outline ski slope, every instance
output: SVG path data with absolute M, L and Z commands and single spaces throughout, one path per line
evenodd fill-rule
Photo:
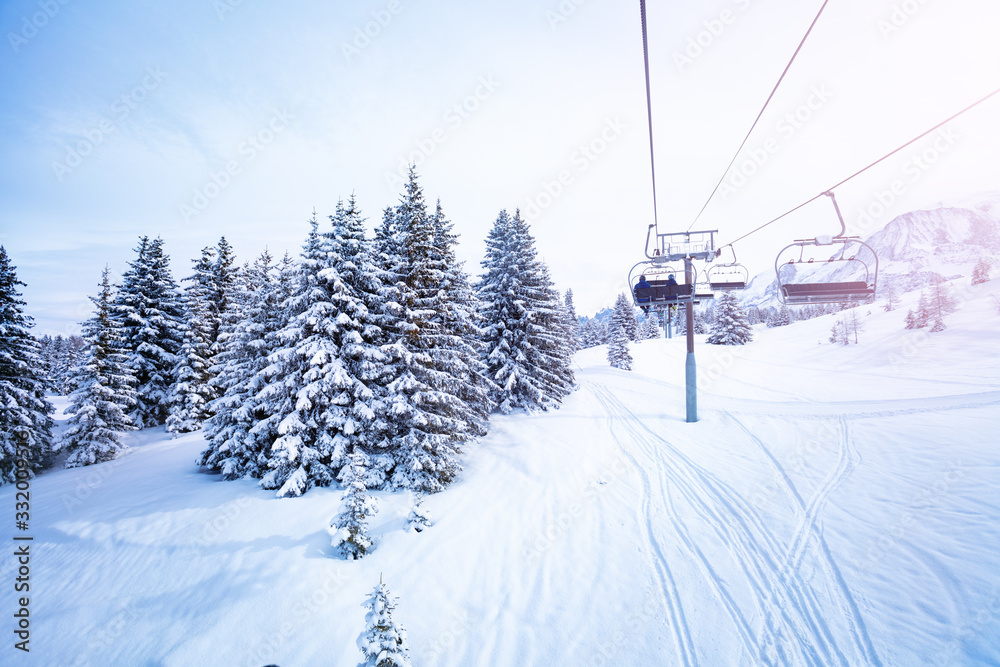
M 406 627 L 415 665 L 837 665 L 1000 664 L 1000 361 L 997 354 L 1000 320 L 991 294 L 1000 290 L 997 280 L 961 290 L 962 304 L 941 333 L 906 332 L 901 327 L 909 300 L 890 314 L 873 305 L 857 346 L 827 344 L 832 316 L 756 332 L 755 343 L 734 349 L 698 344 L 699 422 L 684 423 L 684 340 L 657 340 L 633 346 L 634 372 L 608 368 L 603 347 L 577 354 L 579 388 L 557 412 L 495 416 L 489 436 L 468 449 L 464 474 L 450 489 L 425 500 L 436 524 L 421 534 L 403 531 L 410 495 L 378 493 L 381 510 L 372 523 L 378 549 L 359 562 L 332 558 L 326 526 L 339 507 L 339 489 L 315 489 L 301 498 L 278 499 L 249 481 L 226 482 L 198 471 L 193 462 L 204 444 L 200 433 L 172 439 L 160 428 L 129 434 L 132 452 L 114 463 L 47 473 L 32 482 L 31 653 L 5 648 L 3 665 L 356 665 L 366 597 L 381 576 L 400 600 L 393 618 Z M 0 501 L 13 512 L 14 488 L 3 487 Z M 14 609 L 12 586 L 6 585 L 2 609 Z M 0 574 L 9 583 L 16 575 L 8 557 Z

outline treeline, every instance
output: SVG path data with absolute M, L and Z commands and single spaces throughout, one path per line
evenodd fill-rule
M 369 488 L 406 488 L 436 493 L 456 477 L 463 444 L 486 433 L 491 412 L 556 408 L 575 384 L 569 358 L 577 346 L 571 293 L 563 303 L 537 253 L 526 221 L 501 210 L 489 234 L 481 276 L 474 281 L 456 258 L 457 237 L 439 202 L 429 211 L 414 169 L 397 206 L 385 208 L 371 238 L 353 195 L 322 223 L 313 216 L 299 256 L 276 259 L 268 251 L 240 266 L 227 239 L 203 250 L 182 287 L 174 280 L 162 239 L 141 238 L 126 272 L 114 285 L 106 268 L 94 304 L 94 316 L 83 324 L 81 356 L 61 384 L 71 389 L 69 429 L 59 443 L 51 443 L 51 408 L 40 395 L 32 471 L 43 469 L 61 450 L 69 467 L 111 460 L 125 451 L 122 432 L 159 425 L 176 434 L 203 429 L 208 444 L 197 463 L 230 479 L 250 477 L 285 497 L 344 480 L 348 472 Z M 20 358 L 41 368 L 42 345 L 27 334 L 31 319 L 23 316 Z M 13 451 L 4 441 L 0 472 L 12 469 Z M 50 381 L 40 376 L 32 387 L 37 398 Z M 6 297 L 23 306 L 15 289 Z

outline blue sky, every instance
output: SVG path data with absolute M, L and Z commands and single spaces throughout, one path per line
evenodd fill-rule
M 611 303 L 641 253 L 652 210 L 638 3 L 592 0 L 494 3 L 381 1 L 264 3 L 259 0 L 85 3 L 80 0 L 17 0 L 0 4 L 4 43 L 0 50 L 0 238 L 18 269 L 37 333 L 68 334 L 86 317 L 105 263 L 119 276 L 140 235 L 163 236 L 176 279 L 187 275 L 201 248 L 226 235 L 243 261 L 264 249 L 297 253 L 314 206 L 322 217 L 353 191 L 371 224 L 399 198 L 400 174 L 413 159 L 431 201 L 438 197 L 462 238 L 460 255 L 477 274 L 485 237 L 500 208 L 524 210 L 560 289 L 573 287 L 581 314 Z M 1000 6 L 991 0 L 833 0 L 823 15 L 729 176 L 730 189 L 716 197 L 696 225 L 732 239 L 819 192 L 1000 85 Z M 821 3 L 766 0 L 650 2 L 648 8 L 660 230 L 686 229 L 708 196 Z M 853 232 L 868 234 L 900 212 L 998 188 L 1000 95 L 952 124 L 944 134 L 923 140 L 838 190 L 838 199 Z M 789 239 L 837 231 L 828 202 L 820 201 L 736 246 L 737 254 L 754 272 L 766 269 Z

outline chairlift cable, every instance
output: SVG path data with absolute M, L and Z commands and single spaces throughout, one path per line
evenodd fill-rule
M 641 23 L 645 78 L 646 95 L 650 150 L 654 222 L 658 233 L 658 229 L 654 154 L 650 87 L 649 64 L 647 42 L 647 26 L 646 17 L 645 0 L 640 0 Z
M 909 146 L 979 105 L 994 96 L 1000 93 L 1000 87 L 956 113 L 885 155 L 881 157 L 832 186 L 828 187 L 818 194 L 734 240 L 726 245 L 732 245 L 742 240 L 792 213 L 832 191 Z
M 778 89 L 811 32 L 829 1 L 825 0 L 822 5 L 787 64 L 757 116 L 710 195 L 688 228 L 688 232 L 693 227 L 716 194 L 739 155 Z

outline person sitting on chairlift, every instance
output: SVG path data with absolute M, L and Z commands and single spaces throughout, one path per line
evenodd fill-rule
M 640 289 L 649 288 L 652 286 L 647 281 L 645 275 L 640 275 L 639 280 L 635 287 L 636 291 Z M 650 300 L 649 296 L 641 297 L 636 296 L 636 301 L 639 303 L 648 303 Z M 650 306 L 646 305 L 641 306 L 644 314 L 648 314 Z
M 675 279 L 674 274 L 669 274 L 665 284 L 669 286 L 674 286 L 679 285 Z M 671 303 L 669 307 L 670 311 L 674 311 L 678 305 L 675 303 Z

